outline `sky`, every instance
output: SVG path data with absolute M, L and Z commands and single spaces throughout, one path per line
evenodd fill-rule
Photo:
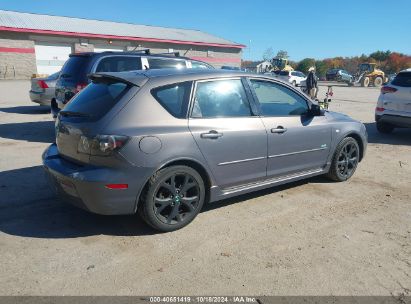
M 353 56 L 372 53 L 377 50 L 388 50 L 411 54 L 411 0 L 405 0 L 317 0 L 296 0 L 290 1 L 264 0 L 155 0 L 149 1 L 133 0 L 81 0 L 60 1 L 56 0 L 0 0 L 0 9 L 7 10 L 93 19 L 200 30 L 247 46 L 243 54 L 243 59 L 261 60 L 265 50 L 271 47 L 275 53 L 279 50 L 287 50 L 291 60 L 297 61 L 306 58 L 322 59 L 338 56 Z

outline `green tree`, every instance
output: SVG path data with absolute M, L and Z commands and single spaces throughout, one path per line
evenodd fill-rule
M 306 58 L 302 60 L 297 64 L 296 70 L 300 71 L 304 73 L 307 73 L 309 68 L 314 66 L 315 68 L 315 59 L 311 58 Z
M 316 72 L 317 76 L 321 77 L 325 77 L 326 73 L 328 69 L 326 62 L 325 63 L 322 59 L 321 61 L 317 61 L 315 62 Z
M 289 58 L 288 52 L 284 50 L 279 50 L 277 53 L 276 57 L 278 58 L 282 58 L 287 59 Z
M 388 50 L 386 51 L 377 51 L 370 54 L 369 57 L 374 59 L 379 62 L 386 61 L 389 57 L 391 53 L 392 52 Z

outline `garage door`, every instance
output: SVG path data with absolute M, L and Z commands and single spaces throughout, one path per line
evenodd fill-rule
M 114 47 L 100 46 L 96 46 L 95 44 L 94 48 L 94 52 L 100 52 L 109 51 L 120 52 L 124 50 L 122 47 Z
M 69 54 L 73 51 L 70 45 L 47 45 L 35 44 L 35 50 L 37 69 L 37 74 L 47 74 L 49 75 L 54 73 L 60 71 L 65 61 L 69 58 Z

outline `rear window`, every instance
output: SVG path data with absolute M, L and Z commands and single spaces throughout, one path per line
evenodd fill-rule
M 121 82 L 116 82 L 114 83 L 91 83 L 71 100 L 67 105 L 62 112 L 72 112 L 81 114 L 88 117 L 91 120 L 97 120 L 104 116 L 125 94 L 129 90 L 130 86 Z
M 172 115 L 177 118 L 185 118 L 187 113 L 188 101 L 191 88 L 191 82 L 184 82 L 158 88 L 152 90 L 151 92 L 155 99 Z
M 181 60 L 166 59 L 152 58 L 148 58 L 149 66 L 150 69 L 159 69 L 174 68 L 178 68 L 178 69 L 182 68 L 186 68 L 186 64 L 185 61 Z
M 112 57 L 107 57 L 102 59 L 99 63 L 96 69 L 96 72 L 120 72 L 125 71 L 142 70 L 141 59 L 140 57 L 134 57 L 128 56 L 130 57 L 122 56 L 110 56 Z
M 279 75 L 284 76 L 289 76 L 289 71 L 280 71 Z
M 69 58 L 64 65 L 61 71 L 60 77 L 64 78 L 68 78 L 76 80 L 81 81 L 87 80 L 88 68 L 91 58 L 90 56 L 70 56 Z
M 393 85 L 403 87 L 411 87 L 411 72 L 401 72 L 396 76 L 392 82 Z

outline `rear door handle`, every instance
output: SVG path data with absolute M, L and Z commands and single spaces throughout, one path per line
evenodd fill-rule
M 223 133 L 220 133 L 214 130 L 212 130 L 207 133 L 201 133 L 201 138 L 206 139 L 217 139 L 223 136 Z
M 282 126 L 278 126 L 277 128 L 273 128 L 271 129 L 271 133 L 282 134 L 286 132 L 288 130 Z

